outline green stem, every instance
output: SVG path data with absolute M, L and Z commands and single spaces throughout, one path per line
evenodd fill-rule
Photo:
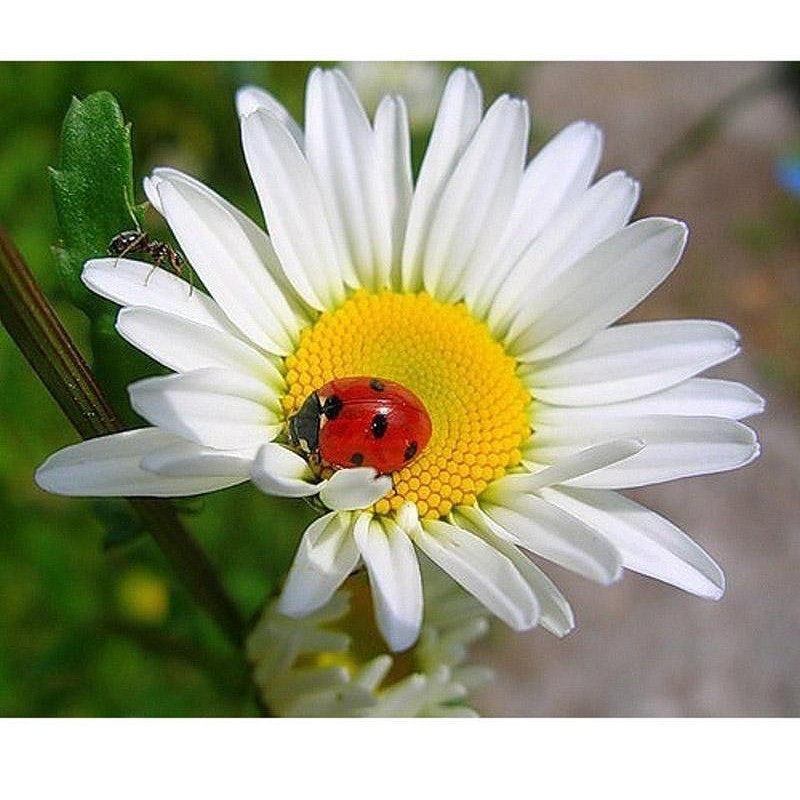
M 82 438 L 118 433 L 125 428 L 103 394 L 90 369 L 61 323 L 8 234 L 0 225 L 0 320 L 40 379 Z M 127 498 L 192 596 L 218 625 L 228 640 L 238 649 L 243 645 L 245 625 L 237 609 L 223 587 L 206 555 L 184 526 L 170 501 L 151 498 Z

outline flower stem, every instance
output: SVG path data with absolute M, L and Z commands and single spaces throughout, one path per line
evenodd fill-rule
M 79 434 L 84 438 L 115 433 L 125 429 L 97 383 L 89 367 L 60 321 L 7 232 L 0 225 L 0 320 L 40 379 Z M 182 523 L 171 502 L 153 498 L 127 498 L 193 597 L 216 623 L 229 641 L 239 649 L 243 643 L 245 626 L 240 613 L 224 589 L 206 555 Z

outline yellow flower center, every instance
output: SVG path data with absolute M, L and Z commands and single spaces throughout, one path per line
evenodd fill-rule
M 530 395 L 516 373 L 516 363 L 492 337 L 486 325 L 472 317 L 463 304 L 446 305 L 425 294 L 371 293 L 360 291 L 335 310 L 326 312 L 301 334 L 298 350 L 286 359 L 288 391 L 282 401 L 287 417 L 297 412 L 307 396 L 332 379 L 356 376 L 372 376 L 395 381 L 407 387 L 424 403 L 432 422 L 432 437 L 427 447 L 413 463 L 393 473 L 393 490 L 373 507 L 376 513 L 386 514 L 411 500 L 423 517 L 434 518 L 446 515 L 454 505 L 472 504 L 485 487 L 521 461 L 520 444 L 530 435 Z

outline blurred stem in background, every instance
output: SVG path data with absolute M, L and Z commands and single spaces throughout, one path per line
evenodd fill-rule
M 660 193 L 669 181 L 677 168 L 698 154 L 716 139 L 723 128 L 735 114 L 752 102 L 777 89 L 785 79 L 784 65 L 776 65 L 771 69 L 749 82 L 741 84 L 715 104 L 709 107 L 661 156 L 642 179 L 642 185 L 647 197 L 641 203 L 649 202 Z

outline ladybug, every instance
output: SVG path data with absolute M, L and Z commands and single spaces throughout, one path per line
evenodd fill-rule
M 400 384 L 389 380 L 363 376 L 334 379 L 310 394 L 297 413 L 288 419 L 288 432 L 290 443 L 313 463 L 323 462 L 338 468 L 371 466 L 381 474 L 392 473 L 411 463 L 427 446 L 432 432 L 431 420 L 422 402 L 409 390 Z

